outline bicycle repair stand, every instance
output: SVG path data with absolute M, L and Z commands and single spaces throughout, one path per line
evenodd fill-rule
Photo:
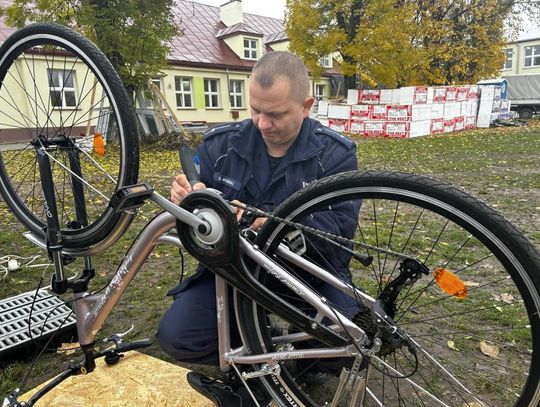
M 35 147 L 44 199 L 44 210 L 47 225 L 44 229 L 46 248 L 48 256 L 54 267 L 54 272 L 51 279 L 51 290 L 56 294 L 64 294 L 69 290 L 73 290 L 74 300 L 88 290 L 89 283 L 95 275 L 90 256 L 83 256 L 84 267 L 81 275 L 77 278 L 70 280 L 66 279 L 63 267 L 76 259 L 63 255 L 62 237 L 59 220 L 52 169 L 47 150 L 51 148 L 62 149 L 68 152 L 71 177 L 74 199 L 75 211 L 77 219 L 68 223 L 68 228 L 73 229 L 83 228 L 89 224 L 84 197 L 84 188 L 80 160 L 79 150 L 71 138 L 61 134 L 49 139 L 41 135 L 30 143 Z M 118 362 L 125 352 L 146 347 L 151 345 L 149 338 L 123 344 L 123 338 L 131 329 L 126 332 L 112 335 L 103 342 L 111 342 L 115 345 L 101 351 L 96 350 L 95 343 L 81 344 L 84 360 L 78 363 L 72 363 L 68 369 L 53 379 L 37 392 L 32 397 L 28 402 L 19 402 L 17 398 L 21 389 L 16 389 L 3 400 L 2 407 L 22 407 L 33 406 L 36 401 L 70 376 L 91 373 L 96 368 L 95 359 L 104 357 L 107 364 L 113 365 Z M 117 191 L 111 202 L 115 203 L 116 212 L 139 208 L 143 204 L 145 199 L 151 195 L 153 191 L 145 184 L 142 192 L 140 188 L 126 187 Z

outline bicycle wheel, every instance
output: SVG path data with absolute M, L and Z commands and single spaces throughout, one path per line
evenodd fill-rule
M 45 207 L 37 158 L 37 149 L 45 153 L 50 162 L 60 227 L 64 247 L 85 247 L 100 241 L 111 232 L 120 216 L 108 204 L 110 198 L 119 187 L 136 183 L 138 170 L 138 141 L 136 134 L 134 114 L 125 89 L 112 65 L 93 43 L 64 26 L 44 23 L 28 26 L 14 33 L 0 46 L 0 99 L 2 106 L 0 113 L 0 192 L 9 207 L 20 221 L 37 236 L 43 238 L 46 224 Z M 103 144 L 94 145 L 94 137 Z
M 385 298 L 385 309 L 409 340 L 400 344 L 384 340 L 379 351 L 365 360 L 367 384 L 352 392 L 346 381 L 351 359 L 280 360 L 280 374 L 263 377 L 267 386 L 283 405 L 322 406 L 537 406 L 540 400 L 538 347 L 540 339 L 539 311 L 540 307 L 539 284 L 540 256 L 531 244 L 499 214 L 475 198 L 449 185 L 424 177 L 392 172 L 365 171 L 341 174 L 319 181 L 292 196 L 277 209 L 275 215 L 298 223 L 327 225 L 328 231 L 354 241 L 355 253 L 373 256 L 373 262 L 366 268 L 350 252 L 353 243 L 337 246 L 311 232 L 303 231 L 307 249 L 302 256 L 335 274 L 340 274 L 347 278 L 346 263 L 355 286 L 376 299 Z M 293 348 L 299 356 L 302 349 L 325 346 L 316 338 L 295 342 L 290 335 L 298 330 L 244 296 L 236 295 L 238 322 L 244 342 L 253 354 Z M 277 246 L 292 227 L 274 220 L 268 222 L 256 238 L 258 246 L 346 315 L 347 310 L 337 304 L 346 294 L 334 295 L 327 285 L 308 276 L 280 255 Z M 258 279 L 311 316 L 315 314 L 312 307 L 262 269 L 254 271 Z M 377 333 L 371 314 L 361 306 L 352 320 L 364 330 L 372 343 Z M 398 279 L 407 273 L 403 265 L 409 259 L 429 273 L 418 278 Z M 343 372 L 346 391 L 334 399 Z M 360 390 L 365 399 L 354 404 L 351 400 Z M 342 219 L 355 218 L 354 230 Z M 289 333 L 286 340 L 275 337 Z M 460 289 L 454 289 L 445 282 L 453 283 Z

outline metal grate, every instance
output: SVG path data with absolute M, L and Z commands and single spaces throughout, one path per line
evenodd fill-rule
M 46 338 L 56 332 L 60 333 L 75 326 L 75 317 L 70 308 L 60 299 L 52 295 L 44 288 L 37 291 L 32 291 L 5 299 L 0 301 L 0 354 L 11 352 L 17 348 L 30 345 L 33 341 Z

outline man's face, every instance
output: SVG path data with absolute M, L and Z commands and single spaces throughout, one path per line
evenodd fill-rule
M 273 86 L 267 88 L 263 88 L 254 80 L 251 81 L 250 88 L 250 104 L 253 123 L 260 131 L 270 154 L 276 156 L 280 156 L 285 154 L 288 148 L 292 145 L 300 130 L 303 120 L 308 116 L 314 99 L 308 96 L 302 104 L 290 97 L 290 93 L 291 87 L 288 78 L 280 76 L 274 80 Z

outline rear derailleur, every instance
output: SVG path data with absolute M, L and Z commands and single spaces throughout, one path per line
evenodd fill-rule
M 399 294 L 404 287 L 411 286 L 424 275 L 429 275 L 429 270 L 425 265 L 414 259 L 407 258 L 401 262 L 399 268 L 400 274 L 390 282 L 386 286 L 377 298 L 371 309 L 363 308 L 352 320 L 363 329 L 373 342 L 382 342 L 379 349 L 376 353 L 377 356 L 385 356 L 390 354 L 399 348 L 406 346 L 411 353 L 415 354 L 415 347 L 407 334 L 400 329 L 393 320 L 397 312 L 396 302 Z

